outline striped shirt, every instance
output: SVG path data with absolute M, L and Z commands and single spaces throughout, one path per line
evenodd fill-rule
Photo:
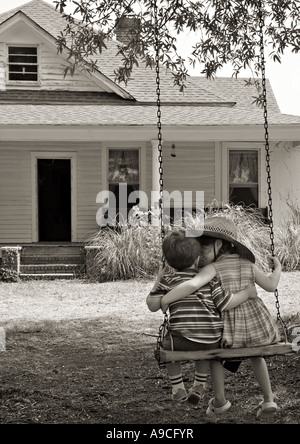
M 213 279 L 210 283 L 204 286 L 192 294 L 176 302 L 170 304 L 169 309 L 170 314 L 169 319 L 169 332 L 175 336 L 181 336 L 191 341 L 202 343 L 215 343 L 221 339 L 223 330 L 223 322 L 221 318 L 221 313 L 227 306 L 232 298 L 232 293 L 225 291 L 217 279 Z M 179 272 L 164 275 L 155 292 L 150 292 L 150 297 L 161 298 L 173 288 L 183 282 L 191 279 L 199 271 L 192 269 L 187 269 Z

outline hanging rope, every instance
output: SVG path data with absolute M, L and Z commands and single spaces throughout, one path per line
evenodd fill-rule
M 260 48 L 261 68 L 262 80 L 263 102 L 264 125 L 265 139 L 266 166 L 267 178 L 268 207 L 268 214 L 270 234 L 271 249 L 271 253 L 273 257 L 275 256 L 274 231 L 273 216 L 271 179 L 270 156 L 270 145 L 269 141 L 268 120 L 267 90 L 266 81 L 265 58 L 264 31 L 264 21 L 262 5 L 261 0 L 258 3 L 259 12 L 260 36 Z M 276 301 L 277 317 L 281 324 L 285 335 L 286 341 L 287 343 L 287 327 L 281 316 L 280 311 L 280 307 L 278 290 L 276 289 L 274 293 Z

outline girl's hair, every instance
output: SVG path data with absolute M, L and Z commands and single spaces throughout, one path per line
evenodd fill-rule
M 226 240 L 221 239 L 222 241 L 222 245 L 216 257 L 216 259 L 220 257 L 222 255 L 226 253 L 232 254 L 236 253 L 237 254 L 238 253 L 235 246 L 230 242 Z M 198 238 L 198 239 L 202 247 L 214 245 L 213 244 L 218 238 L 211 237 L 207 236 L 202 236 Z
M 191 267 L 201 253 L 199 241 L 195 238 L 185 236 L 185 232 L 183 230 L 179 230 L 174 232 L 165 239 L 162 246 L 163 253 L 169 265 L 173 268 L 177 270 L 182 270 Z

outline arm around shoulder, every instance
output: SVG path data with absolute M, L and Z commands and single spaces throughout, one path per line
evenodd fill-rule
M 161 301 L 162 295 L 152 295 L 151 293 L 147 296 L 146 303 L 147 305 L 149 310 L 152 312 L 156 312 L 156 311 L 160 310 L 161 306 Z

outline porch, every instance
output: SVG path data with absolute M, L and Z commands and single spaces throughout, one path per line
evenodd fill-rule
M 65 243 L 50 242 L 42 243 L 20 244 L 12 244 L 8 245 L 0 244 L 0 267 L 12 270 L 16 272 L 21 280 L 54 279 L 67 279 L 82 278 L 85 273 L 85 253 L 84 246 L 80 243 L 63 242 Z

